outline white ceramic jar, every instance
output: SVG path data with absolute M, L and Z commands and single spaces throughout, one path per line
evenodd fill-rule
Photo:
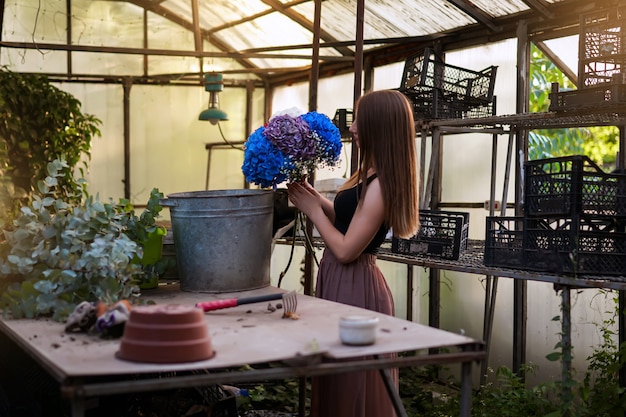
M 375 317 L 362 316 L 358 315 L 352 315 L 350 316 L 345 316 L 340 318 L 339 323 L 339 333 L 342 343 L 349 345 L 369 345 L 374 343 L 376 339 L 376 335 L 379 319 Z

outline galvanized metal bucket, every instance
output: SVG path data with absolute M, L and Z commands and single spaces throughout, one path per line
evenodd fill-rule
M 169 194 L 166 199 L 161 199 L 160 204 L 170 209 L 173 236 L 181 291 L 216 293 L 242 291 L 264 287 L 270 285 L 270 270 L 273 216 L 273 195 L 271 191 L 239 189 L 234 190 L 200 191 Z

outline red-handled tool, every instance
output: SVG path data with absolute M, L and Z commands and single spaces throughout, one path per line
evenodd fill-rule
M 293 311 L 295 311 L 296 295 L 294 291 L 290 291 L 292 292 L 284 293 L 270 294 L 244 298 L 238 298 L 218 300 L 213 301 L 196 303 L 196 307 L 202 308 L 204 312 L 227 308 L 234 307 L 245 304 L 255 303 L 281 299 L 285 300 L 285 309 L 288 305 L 293 307 Z

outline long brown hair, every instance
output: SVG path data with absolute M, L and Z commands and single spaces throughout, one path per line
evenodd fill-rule
M 381 90 L 367 93 L 358 99 L 355 115 L 359 146 L 359 166 L 341 189 L 349 188 L 359 183 L 364 184 L 359 203 L 362 202 L 367 189 L 366 182 L 368 168 L 374 168 L 380 181 L 385 209 L 385 223 L 393 229 L 394 235 L 403 238 L 409 238 L 415 234 L 419 226 L 418 171 L 415 138 L 415 128 L 412 107 L 408 100 L 402 93 L 392 90 Z

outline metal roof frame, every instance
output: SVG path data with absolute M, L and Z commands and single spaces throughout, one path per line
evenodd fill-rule
M 558 61 L 558 53 L 549 51 L 543 40 L 578 34 L 580 15 L 598 8 L 617 5 L 620 0 L 494 0 L 488 1 L 448 0 L 444 2 L 448 10 L 456 10 L 474 23 L 440 31 L 424 26 L 422 21 L 416 23 L 424 35 L 340 40 L 341 37 L 322 27 L 316 30 L 314 22 L 296 9 L 305 5 L 341 6 L 348 10 L 357 0 L 257 0 L 259 11 L 210 27 L 206 26 L 204 18 L 212 7 L 220 6 L 235 8 L 235 0 L 225 0 L 202 3 L 198 0 L 106 0 L 110 2 L 131 4 L 142 9 L 144 16 L 144 35 L 147 39 L 149 13 L 155 14 L 192 33 L 194 40 L 194 50 L 182 50 L 150 48 L 144 38 L 142 48 L 135 48 L 101 45 L 81 45 L 71 40 L 71 21 L 67 21 L 68 33 L 65 43 L 19 42 L 0 39 L 0 47 L 60 51 L 67 51 L 70 61 L 72 52 L 96 52 L 119 54 L 142 55 L 147 58 L 154 56 L 191 57 L 201 59 L 233 59 L 242 67 L 219 71 L 225 74 L 247 74 L 261 85 L 271 88 L 310 80 L 313 63 L 286 67 L 262 66 L 258 64 L 260 59 L 270 63 L 274 59 L 302 61 L 313 59 L 314 43 L 281 44 L 237 49 L 218 35 L 226 30 L 257 22 L 276 12 L 310 33 L 312 39 L 319 38 L 319 78 L 354 72 L 357 43 L 363 48 L 363 59 L 372 68 L 404 60 L 418 50 L 435 44 L 443 52 L 471 47 L 516 37 L 517 26 L 522 20 L 527 26 L 529 39 L 538 44 L 540 48 Z M 202 85 L 203 73 L 149 74 L 144 68 L 144 75 L 132 75 L 133 83 L 181 84 Z M 416 1 L 364 0 L 366 12 L 378 11 L 377 19 L 385 21 L 382 12 L 392 5 L 401 8 L 411 7 Z M 49 73 L 54 79 L 71 81 L 120 82 L 116 77 L 72 73 L 71 69 L 66 73 Z M 338 27 L 343 24 L 353 26 L 357 24 L 356 11 L 345 19 L 325 13 L 321 18 L 332 20 L 330 27 Z M 225 79 L 226 85 L 238 85 L 240 81 Z M 66 0 L 67 7 L 71 16 L 72 0 Z M 0 9 L 4 16 L 6 2 L 2 0 Z M 208 42 L 214 50 L 203 50 Z M 389 23 L 384 29 L 395 29 Z M 379 29 L 369 26 L 371 32 Z M 569 68 L 563 67 L 564 72 L 568 73 Z M 422 12 L 428 16 L 429 9 Z M 406 21 L 398 26 L 407 26 Z M 520 12 L 522 5 L 527 8 Z

